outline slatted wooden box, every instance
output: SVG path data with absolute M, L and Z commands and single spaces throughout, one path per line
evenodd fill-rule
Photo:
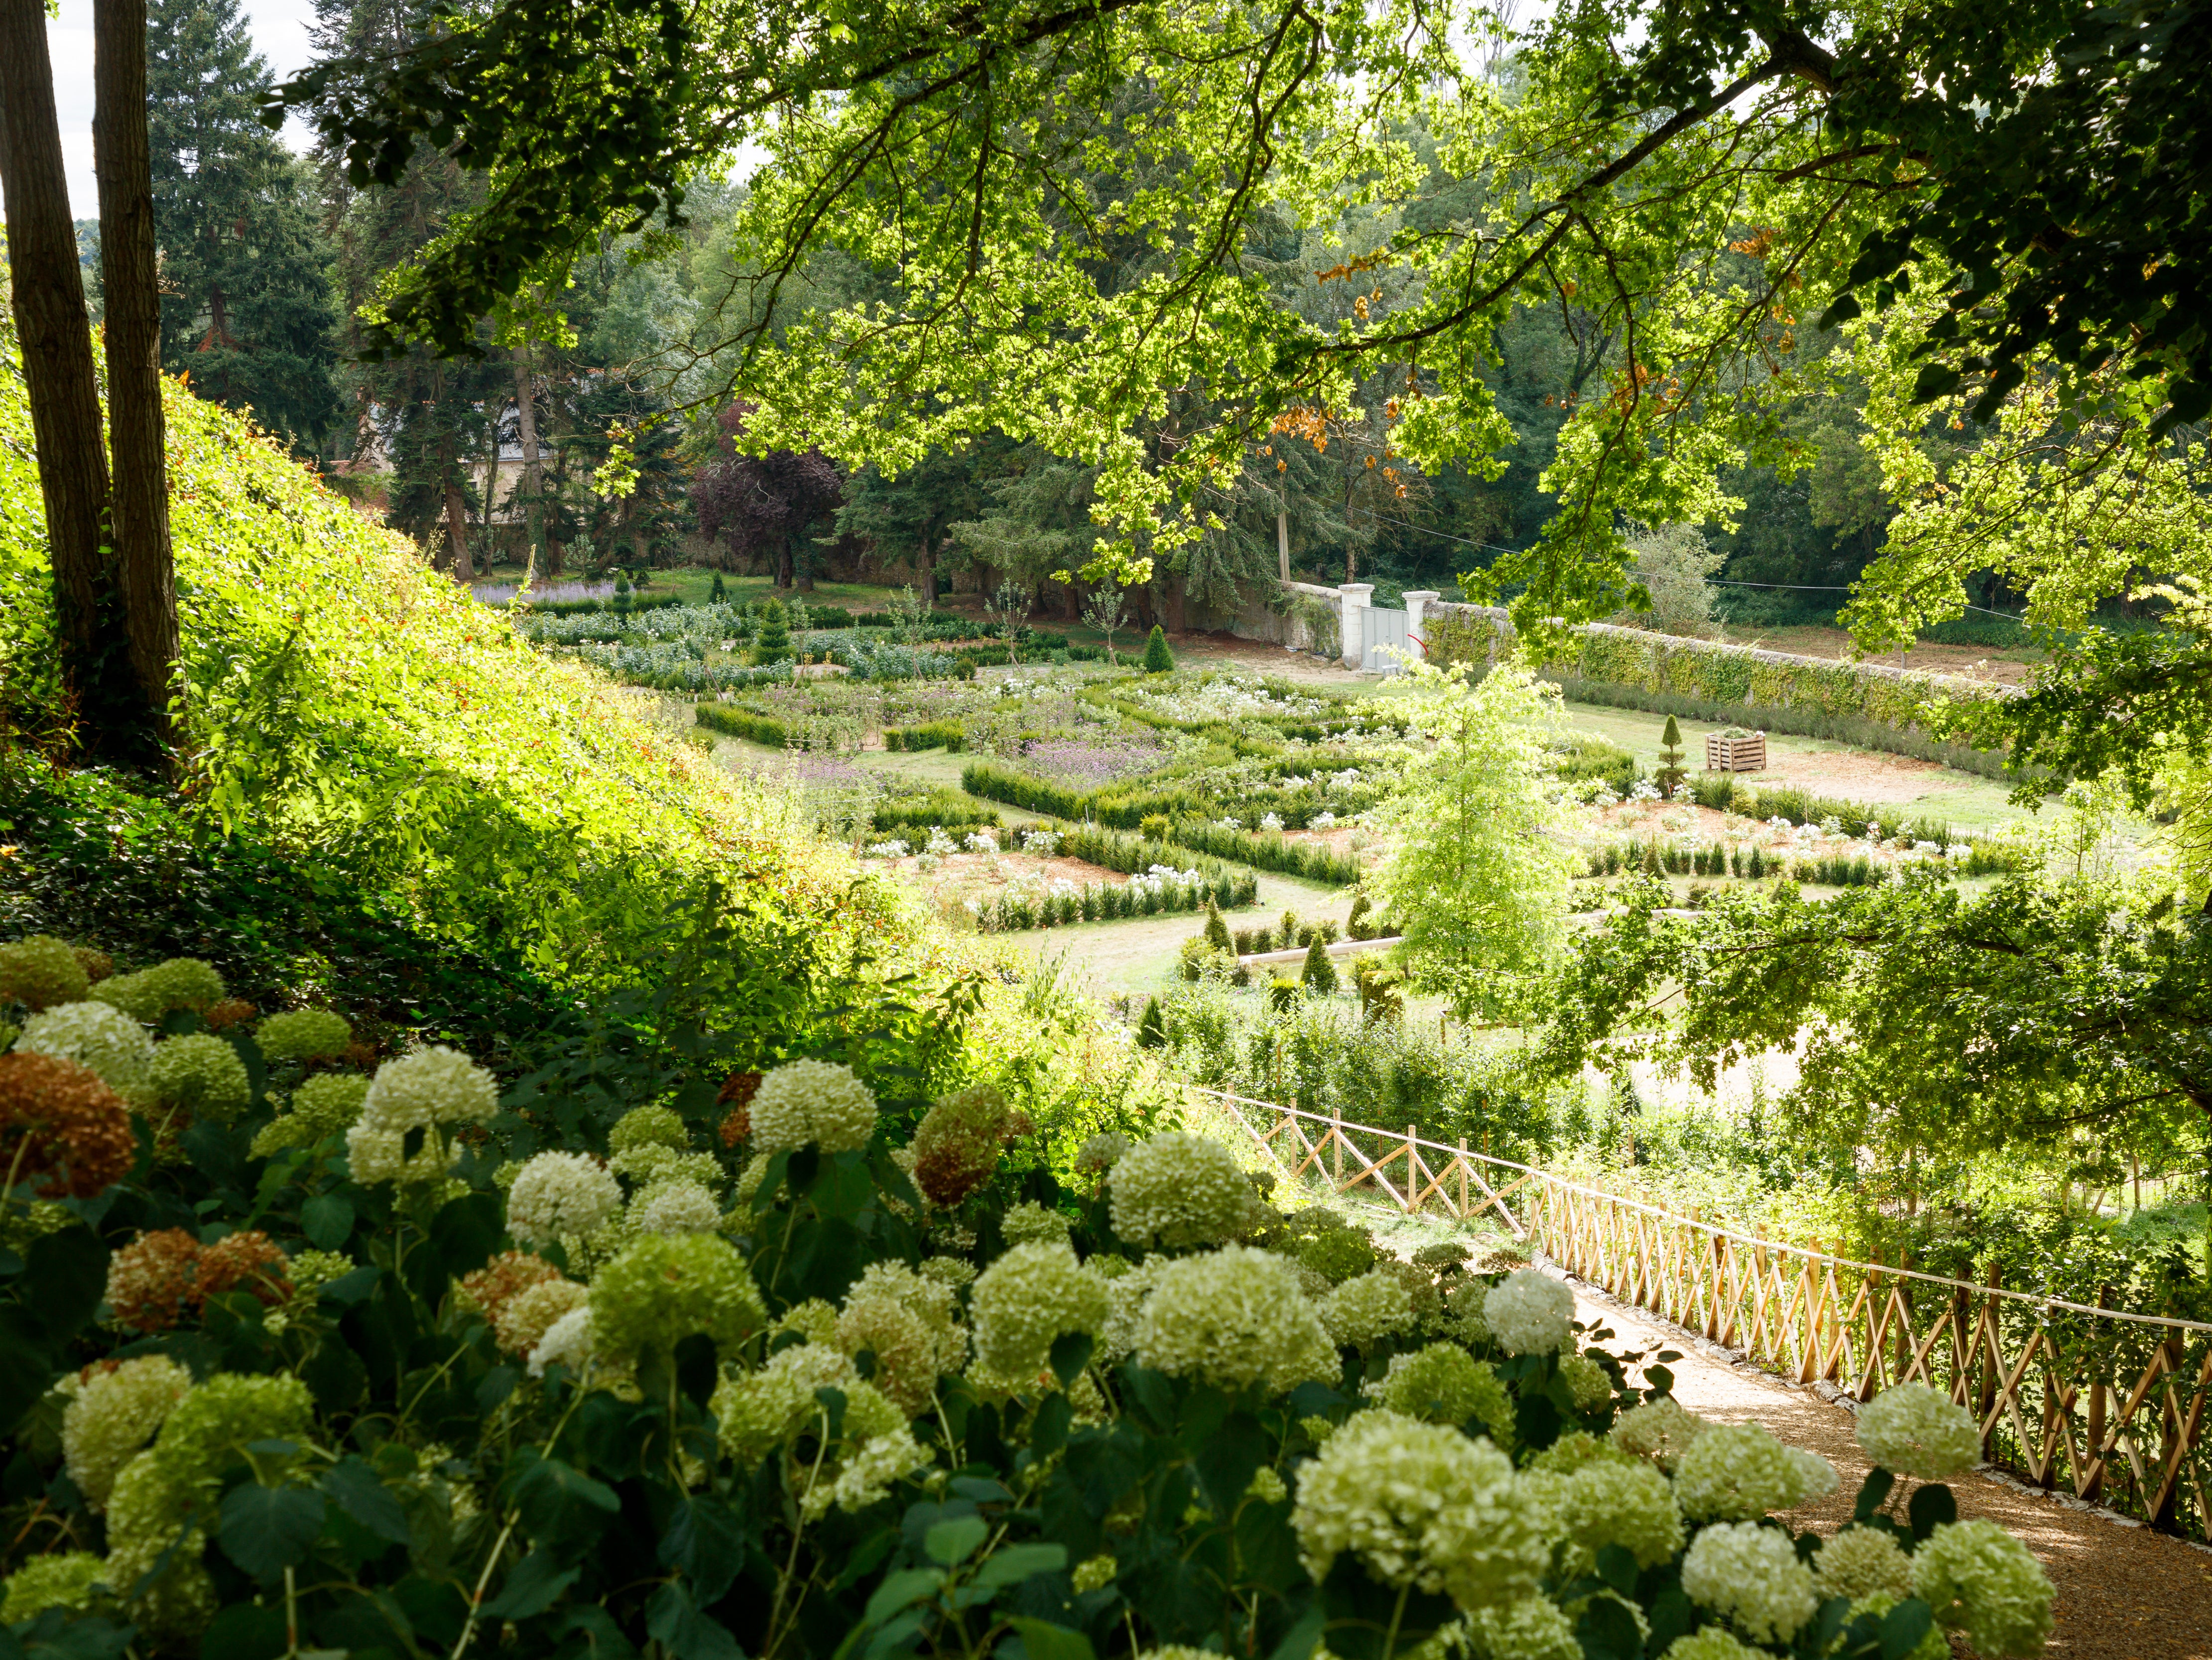
M 1705 769 L 1729 772 L 1759 771 L 1766 767 L 1765 736 L 1763 733 L 1745 736 L 1730 736 L 1717 733 L 1705 737 Z

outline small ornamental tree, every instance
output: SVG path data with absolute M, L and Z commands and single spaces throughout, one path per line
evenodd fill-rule
M 1655 770 L 1654 781 L 1663 794 L 1671 798 L 1684 781 L 1686 777 L 1679 727 L 1674 715 L 1668 714 L 1662 737 L 1661 765 Z
M 1138 1023 L 1137 1041 L 1139 1047 L 1152 1049 L 1164 1048 L 1167 1043 L 1163 1011 L 1157 995 L 1149 997 Z
M 611 601 L 613 608 L 617 614 L 627 614 L 633 604 L 633 592 L 626 571 L 617 569 Z
M 763 609 L 757 646 L 759 661 L 765 663 L 781 660 L 791 653 L 791 638 L 785 609 L 780 601 L 771 598 Z
M 1170 673 L 1176 667 L 1175 660 L 1161 626 L 1156 623 L 1152 629 L 1147 640 L 1143 666 L 1146 673 Z
M 1209 901 L 1205 933 L 1208 945 L 1217 950 L 1235 954 L 1231 935 L 1219 909 L 1218 902 Z
M 1349 938 L 1361 939 L 1373 937 L 1373 925 L 1369 919 L 1371 908 L 1370 898 L 1364 890 L 1355 894 L 1346 922 L 1346 932 Z
M 1301 982 L 1310 992 L 1317 996 L 1332 996 L 1336 993 L 1339 984 L 1338 974 L 1323 940 L 1316 932 L 1309 947 L 1301 971 Z
M 709 597 L 710 603 L 724 603 L 726 599 L 726 589 L 722 574 L 718 570 L 714 574 Z

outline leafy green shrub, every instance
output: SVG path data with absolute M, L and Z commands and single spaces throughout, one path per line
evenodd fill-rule
M 1002 824 L 1000 813 L 948 787 L 936 786 L 920 797 L 891 797 L 880 803 L 873 812 L 872 825 L 878 831 L 909 827 L 919 828 L 942 826 L 948 828 L 997 827 Z
M 702 727 L 776 748 L 788 747 L 793 741 L 793 729 L 781 721 L 712 701 L 702 701 L 695 707 L 696 721 Z
M 1143 660 L 1143 670 L 1149 674 L 1171 673 L 1175 668 L 1175 660 L 1160 625 L 1155 623 L 1148 636 Z
M 895 752 L 915 752 L 940 748 L 957 753 L 965 745 L 964 729 L 957 721 L 946 720 L 923 723 L 907 728 L 886 728 L 884 733 L 885 750 Z

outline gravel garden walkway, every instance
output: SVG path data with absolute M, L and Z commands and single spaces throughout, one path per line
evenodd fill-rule
M 1953 1484 L 1963 1515 L 1995 1520 L 2021 1539 L 2039 1557 L 2057 1588 L 2057 1630 L 2045 1653 L 2069 1660 L 2198 1660 L 2212 1656 L 2212 1552 L 1976 1473 Z M 1856 1444 L 1851 1412 L 1765 1372 L 1580 1282 L 1572 1282 L 1581 1320 L 1603 1320 L 1628 1349 L 1674 1347 L 1684 1355 L 1674 1366 L 1676 1395 L 1686 1408 L 1718 1421 L 1759 1421 L 1785 1442 L 1818 1452 L 1835 1464 L 1842 1480 L 1836 1495 L 1796 1515 L 1826 1534 L 1847 1521 L 1869 1464 Z

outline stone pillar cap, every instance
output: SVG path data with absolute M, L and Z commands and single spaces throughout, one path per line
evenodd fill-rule
M 1339 585 L 1339 592 L 1346 594 L 1370 594 L 1374 590 L 1375 584 L 1346 583 Z
M 1440 591 L 1405 591 L 1402 595 L 1405 599 L 1426 601 L 1436 600 L 1440 597 Z

